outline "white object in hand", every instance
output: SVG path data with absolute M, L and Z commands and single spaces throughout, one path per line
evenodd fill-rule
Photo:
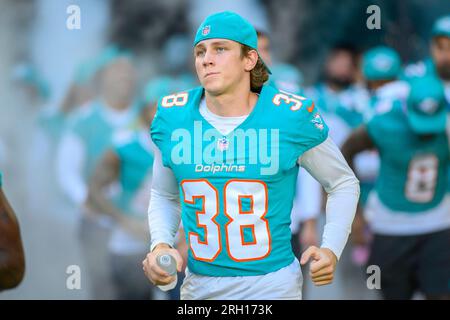
M 172 255 L 168 254 L 161 254 L 163 255 L 158 255 L 156 259 L 158 266 L 162 268 L 165 271 L 171 276 L 175 276 L 175 280 L 170 283 L 166 285 L 160 285 L 157 287 L 164 291 L 172 290 L 177 284 L 177 274 L 176 261 L 174 257 Z

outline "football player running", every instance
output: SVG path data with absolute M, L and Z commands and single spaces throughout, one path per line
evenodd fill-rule
M 233 12 L 223 12 L 208 16 L 198 29 L 194 43 L 195 66 L 201 87 L 161 98 L 151 129 L 151 136 L 158 149 L 155 154 L 149 216 L 151 251 L 143 262 L 144 271 L 151 282 L 158 285 L 167 285 L 175 279 L 156 264 L 158 254 L 168 253 L 174 255 L 179 271 L 183 262 L 178 252 L 172 248 L 181 217 L 189 249 L 186 275 L 181 288 L 181 299 L 301 299 L 302 276 L 299 262 L 294 256 L 291 246 L 290 217 L 299 165 L 304 167 L 328 192 L 327 219 L 321 248 L 310 246 L 303 254 L 300 263 L 305 264 L 311 260 L 310 275 L 316 285 L 325 285 L 332 282 L 337 262 L 348 239 L 359 195 L 359 183 L 337 147 L 328 137 L 328 128 L 315 109 L 312 101 L 302 97 L 281 92 L 271 86 L 264 86 L 269 70 L 257 53 L 257 35 L 255 29 L 243 18 Z

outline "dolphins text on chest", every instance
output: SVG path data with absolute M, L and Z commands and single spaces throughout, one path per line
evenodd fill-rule
M 175 165 L 188 164 L 197 164 L 196 168 L 210 168 L 207 170 L 198 170 L 201 171 L 209 171 L 213 173 L 224 171 L 229 172 L 236 168 L 236 171 L 245 171 L 245 165 L 259 165 L 261 175 L 272 175 L 277 173 L 279 168 L 279 129 L 267 129 L 263 128 L 257 129 L 252 128 L 246 130 L 238 128 L 226 136 L 214 129 L 209 129 L 203 130 L 202 121 L 194 121 L 193 131 L 182 128 L 177 129 L 172 132 L 171 141 L 177 143 L 172 147 L 171 154 L 171 160 Z

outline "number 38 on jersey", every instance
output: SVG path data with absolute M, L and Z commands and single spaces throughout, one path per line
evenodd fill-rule
M 206 179 L 184 180 L 181 184 L 184 203 L 195 205 L 198 201 L 202 201 L 202 209 L 196 212 L 196 230 L 203 230 L 203 237 L 197 232 L 188 230 L 188 237 L 193 256 L 196 260 L 211 262 L 215 260 L 222 250 L 226 250 L 229 257 L 233 260 L 239 262 L 263 259 L 271 252 L 271 239 L 269 225 L 265 217 L 268 206 L 268 191 L 265 183 L 258 180 L 242 180 L 234 179 L 230 180 L 224 185 L 223 190 L 219 190 Z M 220 225 L 215 221 L 220 212 L 219 205 L 222 197 L 223 211 L 228 220 L 224 227 L 225 239 L 223 244 Z M 244 237 L 245 230 L 251 234 L 250 241 Z M 250 208 L 242 208 L 245 200 Z

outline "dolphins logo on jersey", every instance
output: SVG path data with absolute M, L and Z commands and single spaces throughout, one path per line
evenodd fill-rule
M 311 121 L 319 130 L 323 130 L 324 128 L 324 124 L 321 116 L 317 113 L 317 115 L 316 113 Z

